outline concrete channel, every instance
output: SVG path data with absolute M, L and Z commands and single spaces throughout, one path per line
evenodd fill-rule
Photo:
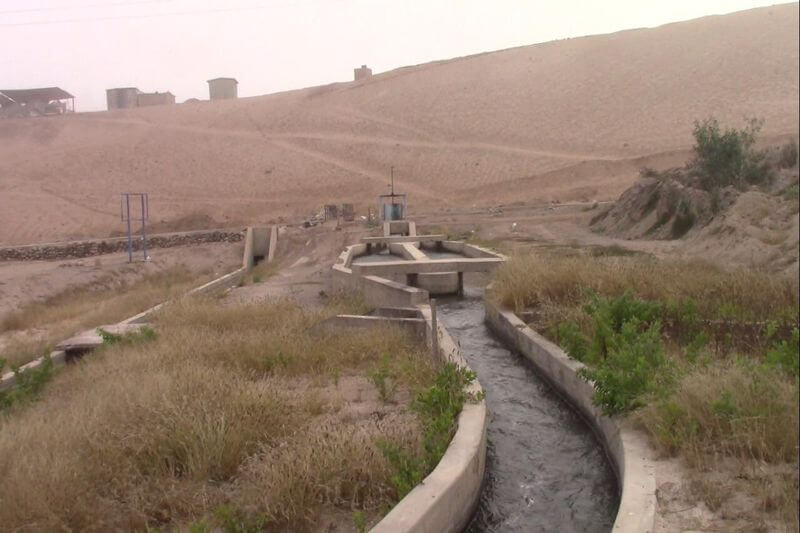
M 387 517 L 405 516 L 409 519 L 388 528 L 382 520 L 375 531 L 489 531 L 583 531 L 652 532 L 655 508 L 654 479 L 647 465 L 642 441 L 618 425 L 616 420 L 601 416 L 591 404 L 592 386 L 577 377 L 575 363 L 555 347 L 543 349 L 541 340 L 512 313 L 497 308 L 487 298 L 485 307 L 481 291 L 464 289 L 463 272 L 491 271 L 505 260 L 503 256 L 467 243 L 445 241 L 443 236 L 417 236 L 411 226 L 395 237 L 387 230 L 383 238 L 368 238 L 345 249 L 332 269 L 332 290 L 360 291 L 368 304 L 416 307 L 430 311 L 429 295 L 450 295 L 438 305 L 439 327 L 451 340 L 464 364 L 476 370 L 485 394 L 491 420 L 484 429 L 487 442 L 485 486 L 478 501 L 460 498 L 461 511 L 450 517 L 458 524 L 443 522 L 434 504 L 418 498 L 411 505 L 404 498 Z M 435 285 L 434 291 L 422 288 L 421 275 L 448 275 L 451 282 Z M 462 483 L 466 480 L 439 476 L 439 491 Z M 435 517 L 434 522 L 426 522 L 427 515 Z M 442 498 L 432 500 L 441 505 Z
M 603 532 L 612 530 L 618 503 L 615 476 L 601 445 L 590 427 L 535 371 L 529 362 L 506 347 L 489 329 L 484 321 L 485 313 L 481 291 L 468 288 L 464 299 L 439 300 L 439 317 L 460 346 L 462 355 L 479 377 L 486 394 L 490 417 L 488 430 L 487 467 L 485 484 L 478 510 L 466 531 L 473 533 L 484 532 L 572 531 Z

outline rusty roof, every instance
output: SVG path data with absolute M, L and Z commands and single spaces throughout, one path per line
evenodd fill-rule
M 0 101 L 7 103 L 7 101 L 20 104 L 26 104 L 31 102 L 59 100 L 73 98 L 75 97 L 67 92 L 57 87 L 49 87 L 47 88 L 42 88 L 15 90 L 0 89 Z

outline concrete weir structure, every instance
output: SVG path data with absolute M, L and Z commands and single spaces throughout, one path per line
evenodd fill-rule
M 464 272 L 490 272 L 506 260 L 503 256 L 485 248 L 458 241 L 448 241 L 444 235 L 417 235 L 414 221 L 392 221 L 384 223 L 384 237 L 362 237 L 361 243 L 347 247 L 333 267 L 332 284 L 333 291 L 348 290 L 358 290 L 363 292 L 366 303 L 380 305 L 416 305 L 431 295 L 463 294 Z M 392 302 L 384 301 L 388 297 Z
M 468 368 L 457 344 L 442 324 L 437 321 L 429 300 L 429 294 L 462 292 L 464 272 L 491 270 L 505 259 L 500 256 L 482 248 L 449 241 L 442 235 L 417 236 L 414 223 L 409 221 L 393 221 L 386 224 L 384 237 L 368 237 L 344 250 L 332 268 L 332 291 L 352 291 L 361 293 L 366 303 L 377 308 L 370 316 L 338 316 L 327 327 L 370 327 L 391 322 L 420 336 L 424 335 L 433 357 Z M 378 533 L 413 532 L 459 532 L 467 526 L 480 499 L 486 465 L 488 415 L 480 384 L 476 381 L 470 385 L 468 392 L 475 395 L 478 400 L 465 404 L 459 417 L 457 431 L 435 469 L 394 507 L 371 531 Z M 436 249 L 463 256 L 455 259 L 435 260 L 425 255 L 422 242 Z M 371 257 L 370 263 L 353 264 L 360 257 Z M 422 289 L 414 284 L 427 286 Z M 388 278 L 399 277 L 400 281 Z

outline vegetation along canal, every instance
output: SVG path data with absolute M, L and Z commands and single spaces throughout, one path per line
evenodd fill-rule
M 439 316 L 461 348 L 463 354 L 485 390 L 491 417 L 488 431 L 487 478 L 479 507 L 467 532 L 575 531 L 611 531 L 618 504 L 616 480 L 600 444 L 587 424 L 536 374 L 528 361 L 505 348 L 484 325 L 484 308 L 480 294 L 468 290 L 466 298 L 439 301 Z

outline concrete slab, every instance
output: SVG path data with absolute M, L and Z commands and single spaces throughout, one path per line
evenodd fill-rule
M 361 237 L 361 243 L 381 244 L 396 243 L 423 242 L 433 242 L 446 240 L 446 236 L 442 234 L 432 234 L 430 235 L 408 236 L 402 236 L 366 237 Z
M 129 333 L 135 332 L 147 325 L 139 323 L 120 323 L 118 324 L 101 326 L 84 331 L 59 343 L 56 347 L 56 351 L 70 352 L 92 350 L 103 344 L 103 340 L 98 331 L 100 329 L 113 334 L 122 335 Z
M 352 265 L 353 273 L 359 275 L 377 275 L 410 274 L 446 272 L 486 272 L 491 271 L 504 263 L 504 258 L 464 258 L 462 259 L 445 259 L 418 261 L 392 261 L 379 263 L 357 264 Z

